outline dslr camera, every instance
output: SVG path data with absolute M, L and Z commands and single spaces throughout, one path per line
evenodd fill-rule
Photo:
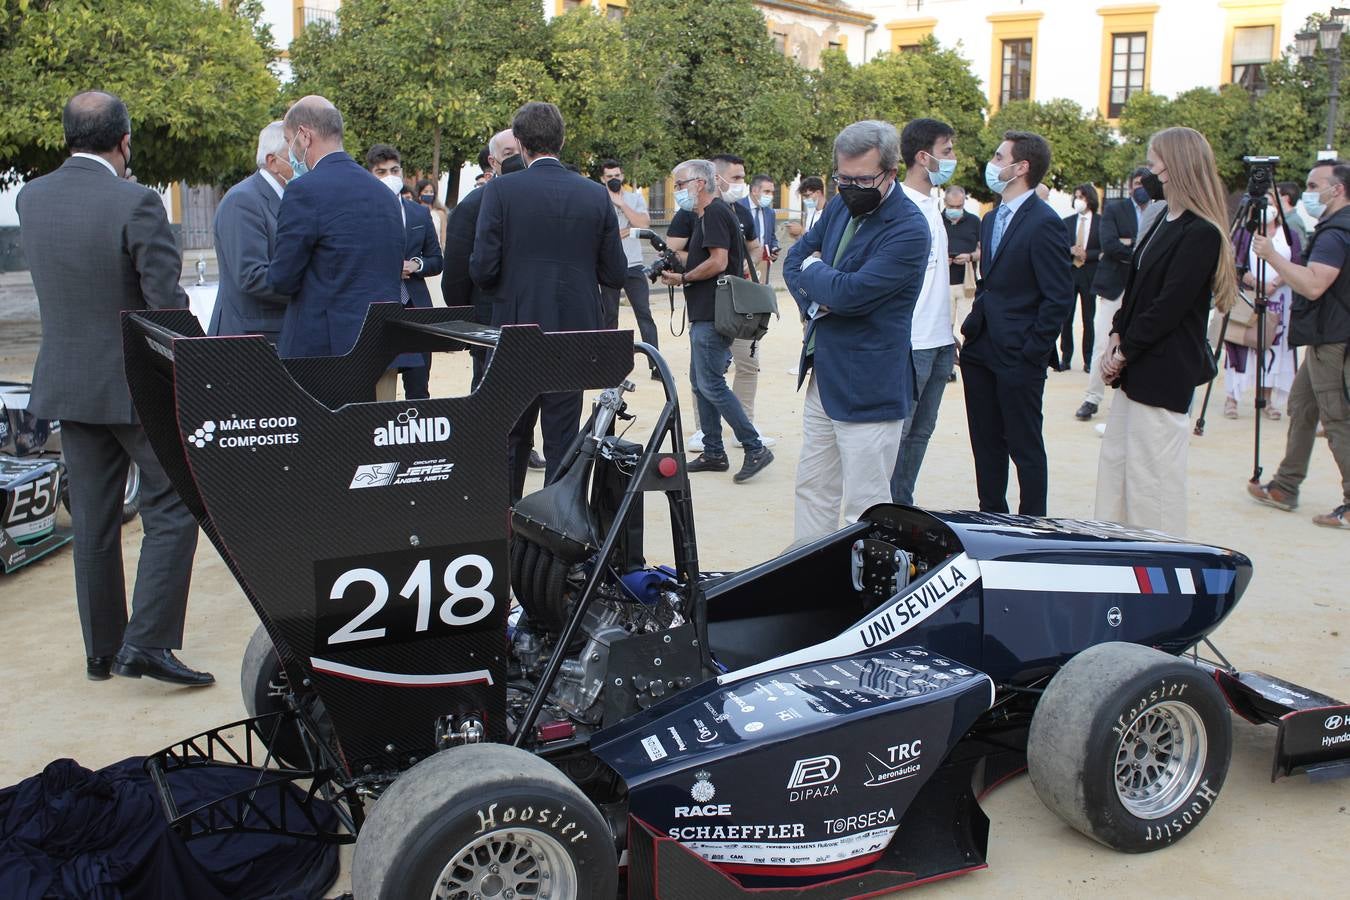
M 676 252 L 670 249 L 661 237 L 650 229 L 639 228 L 631 230 L 632 236 L 639 238 L 645 238 L 659 255 L 657 259 L 642 269 L 642 273 L 651 283 L 655 284 L 662 272 L 668 271 L 678 273 L 683 271 L 683 267 Z

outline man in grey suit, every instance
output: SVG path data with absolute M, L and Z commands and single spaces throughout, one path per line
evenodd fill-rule
M 282 121 L 273 121 L 260 132 L 256 156 L 258 171 L 232 187 L 221 201 L 214 220 L 213 232 L 220 277 L 216 302 L 208 330 L 209 335 L 261 334 L 275 345 L 289 296 L 275 293 L 268 287 L 267 274 L 275 249 L 276 223 L 284 188 L 292 176 Z
M 180 647 L 198 526 L 167 479 L 137 420 L 124 373 L 120 329 L 121 310 L 188 306 L 179 282 L 182 264 L 158 193 L 124 180 L 131 158 L 130 118 L 124 103 L 114 95 L 94 90 L 72 97 L 61 114 L 71 156 L 58 170 L 26 184 L 17 197 L 22 251 L 29 265 L 40 308 L 42 340 L 34 373 L 30 410 L 40 417 L 61 420 L 73 525 L 76 590 L 90 680 L 146 676 L 183 685 L 210 685 L 214 677 L 188 668 L 171 651 Z M 127 616 L 120 539 L 122 501 L 129 460 L 134 460 L 142 472 L 142 519 L 144 531 L 130 621 Z

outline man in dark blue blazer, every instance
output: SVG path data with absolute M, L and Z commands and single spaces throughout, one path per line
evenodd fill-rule
M 783 272 L 788 289 L 808 322 L 800 364 L 798 386 L 811 373 L 804 402 L 803 443 L 796 479 L 794 541 L 810 540 L 838 529 L 841 510 L 846 521 L 855 521 L 871 505 L 890 502 L 890 480 L 914 390 L 910 350 L 911 318 L 922 284 L 930 248 L 930 231 L 922 213 L 896 184 L 901 142 L 894 126 L 881 121 L 861 121 L 843 128 L 834 145 L 839 195 L 828 204 L 818 222 L 790 249 Z
M 603 329 L 604 317 L 599 287 L 622 288 L 628 265 L 605 187 L 565 170 L 557 158 L 565 141 L 562 115 L 554 104 L 533 102 L 522 105 L 513 118 L 512 127 L 528 169 L 491 180 L 484 188 L 470 263 L 472 280 L 494 299 L 493 325 L 535 324 L 547 332 Z M 563 392 L 544 396 L 529 407 L 512 431 L 507 445 L 513 503 L 522 496 L 535 422 L 542 415 L 547 480 L 551 480 L 578 431 L 582 407 L 582 392 Z
M 276 253 L 268 273 L 269 286 L 275 293 L 293 296 L 284 318 L 278 345 L 279 354 L 287 357 L 345 355 L 353 346 L 371 302 L 399 302 L 404 250 L 404 228 L 398 200 L 342 149 L 343 120 L 338 110 L 322 96 L 306 96 L 291 106 L 283 120 L 295 179 L 288 185 L 278 215 Z
M 401 192 L 405 186 L 399 151 L 390 144 L 375 144 L 366 152 L 367 169 L 400 199 L 405 236 L 401 297 L 406 307 L 429 308 L 433 305 L 424 279 L 441 273 L 443 260 L 439 241 L 428 208 L 402 197 Z M 398 355 L 391 367 L 402 374 L 406 400 L 429 399 L 430 353 L 409 352 Z
M 275 121 L 265 127 L 260 134 L 256 156 L 258 171 L 232 187 L 218 205 L 213 224 L 213 234 L 219 273 L 216 301 L 208 329 L 209 336 L 261 334 L 275 345 L 290 297 L 273 293 L 268 287 L 267 276 L 275 250 L 276 225 L 284 188 L 293 174 L 288 162 L 283 122 Z
M 1009 457 L 1016 466 L 1020 491 L 1019 514 L 1045 516 L 1047 511 L 1048 471 L 1042 428 L 1042 403 L 1046 374 L 1061 327 L 1073 303 L 1070 244 L 1062 219 L 1033 192 L 1049 168 L 1051 153 L 1048 143 L 1037 134 L 1009 131 L 986 167 L 986 183 L 1003 201 L 982 220 L 980 272 L 973 308 L 962 327 L 964 338 L 960 365 L 981 511 L 1008 513 L 1007 494 Z

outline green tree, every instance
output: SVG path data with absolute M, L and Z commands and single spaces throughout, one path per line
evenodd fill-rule
M 1051 166 L 1043 181 L 1054 190 L 1069 191 L 1082 182 L 1101 184 L 1115 180 L 1115 173 L 1107 169 L 1113 143 L 1109 127 L 1096 111 L 1089 114 L 1073 101 L 1061 98 L 1044 102 L 1016 101 L 1006 104 L 990 117 L 984 133 L 985 160 L 991 157 L 1008 130 L 1030 131 L 1039 134 L 1049 142 L 1052 153 Z M 981 178 L 978 195 L 988 197 Z
M 794 176 L 804 163 L 809 148 L 804 137 L 811 119 L 804 75 L 799 67 L 774 48 L 761 13 L 750 0 L 632 0 L 622 26 L 634 67 L 632 76 L 652 84 L 661 115 L 660 142 L 652 149 L 653 162 L 666 169 L 682 160 L 726 152 L 744 155 L 750 168 L 782 179 Z
M 622 162 L 628 179 L 642 185 L 664 177 L 669 166 L 662 156 L 664 116 L 652 74 L 640 66 L 623 34 L 621 25 L 586 6 L 554 18 L 549 25 L 549 54 L 547 72 L 566 123 L 567 136 L 564 157 L 577 163 L 585 172 L 595 173 L 601 161 L 610 157 Z
M 1181 93 L 1171 100 L 1150 94 L 1138 94 L 1131 97 L 1123 109 L 1119 124 L 1122 142 L 1112 156 L 1113 179 L 1121 179 L 1132 166 L 1143 161 L 1150 136 L 1166 127 L 1181 126 L 1190 127 L 1202 133 L 1211 145 L 1221 179 L 1230 190 L 1240 189 L 1247 181 L 1242 157 L 1250 153 L 1249 136 L 1254 108 L 1251 95 L 1243 86 L 1229 84 L 1219 89 L 1195 88 Z
M 219 184 L 251 159 L 258 131 L 265 123 L 278 84 L 267 68 L 273 57 L 260 44 L 256 3 L 218 5 L 194 0 L 119 2 L 112 0 L 0 0 L 0 137 L 0 187 L 55 169 L 67 154 L 59 115 L 65 102 L 78 91 L 95 88 L 117 93 L 127 104 L 132 122 L 133 168 L 141 182 L 157 185 L 183 180 Z
M 466 161 L 475 159 L 491 134 L 509 125 L 510 116 L 524 99 L 552 100 L 553 87 L 544 70 L 547 34 L 538 0 L 404 0 L 396 5 L 379 0 L 343 0 L 336 23 L 314 23 L 292 43 L 291 56 L 295 77 L 290 97 L 316 92 L 330 99 L 342 112 L 347 125 L 345 144 L 358 159 L 372 143 L 387 142 L 400 148 L 406 171 L 427 171 L 437 178 L 442 168 L 450 173 L 450 195 L 456 195 L 459 171 Z

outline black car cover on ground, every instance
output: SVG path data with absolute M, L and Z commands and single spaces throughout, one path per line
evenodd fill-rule
M 338 876 L 338 846 L 272 834 L 236 833 L 206 836 L 185 843 L 170 827 L 157 793 L 138 756 L 95 772 L 67 758 L 50 763 L 42 772 L 0 792 L 0 897 L 13 899 L 70 897 L 125 900 L 189 897 L 199 900 L 226 898 L 271 898 L 297 900 L 322 896 Z M 175 799 L 187 810 L 257 782 L 256 769 L 206 766 L 168 773 Z M 338 823 L 331 809 L 315 807 L 330 829 Z M 258 791 L 257 804 L 271 804 L 278 793 Z M 281 810 L 268 808 L 263 814 L 274 820 Z

